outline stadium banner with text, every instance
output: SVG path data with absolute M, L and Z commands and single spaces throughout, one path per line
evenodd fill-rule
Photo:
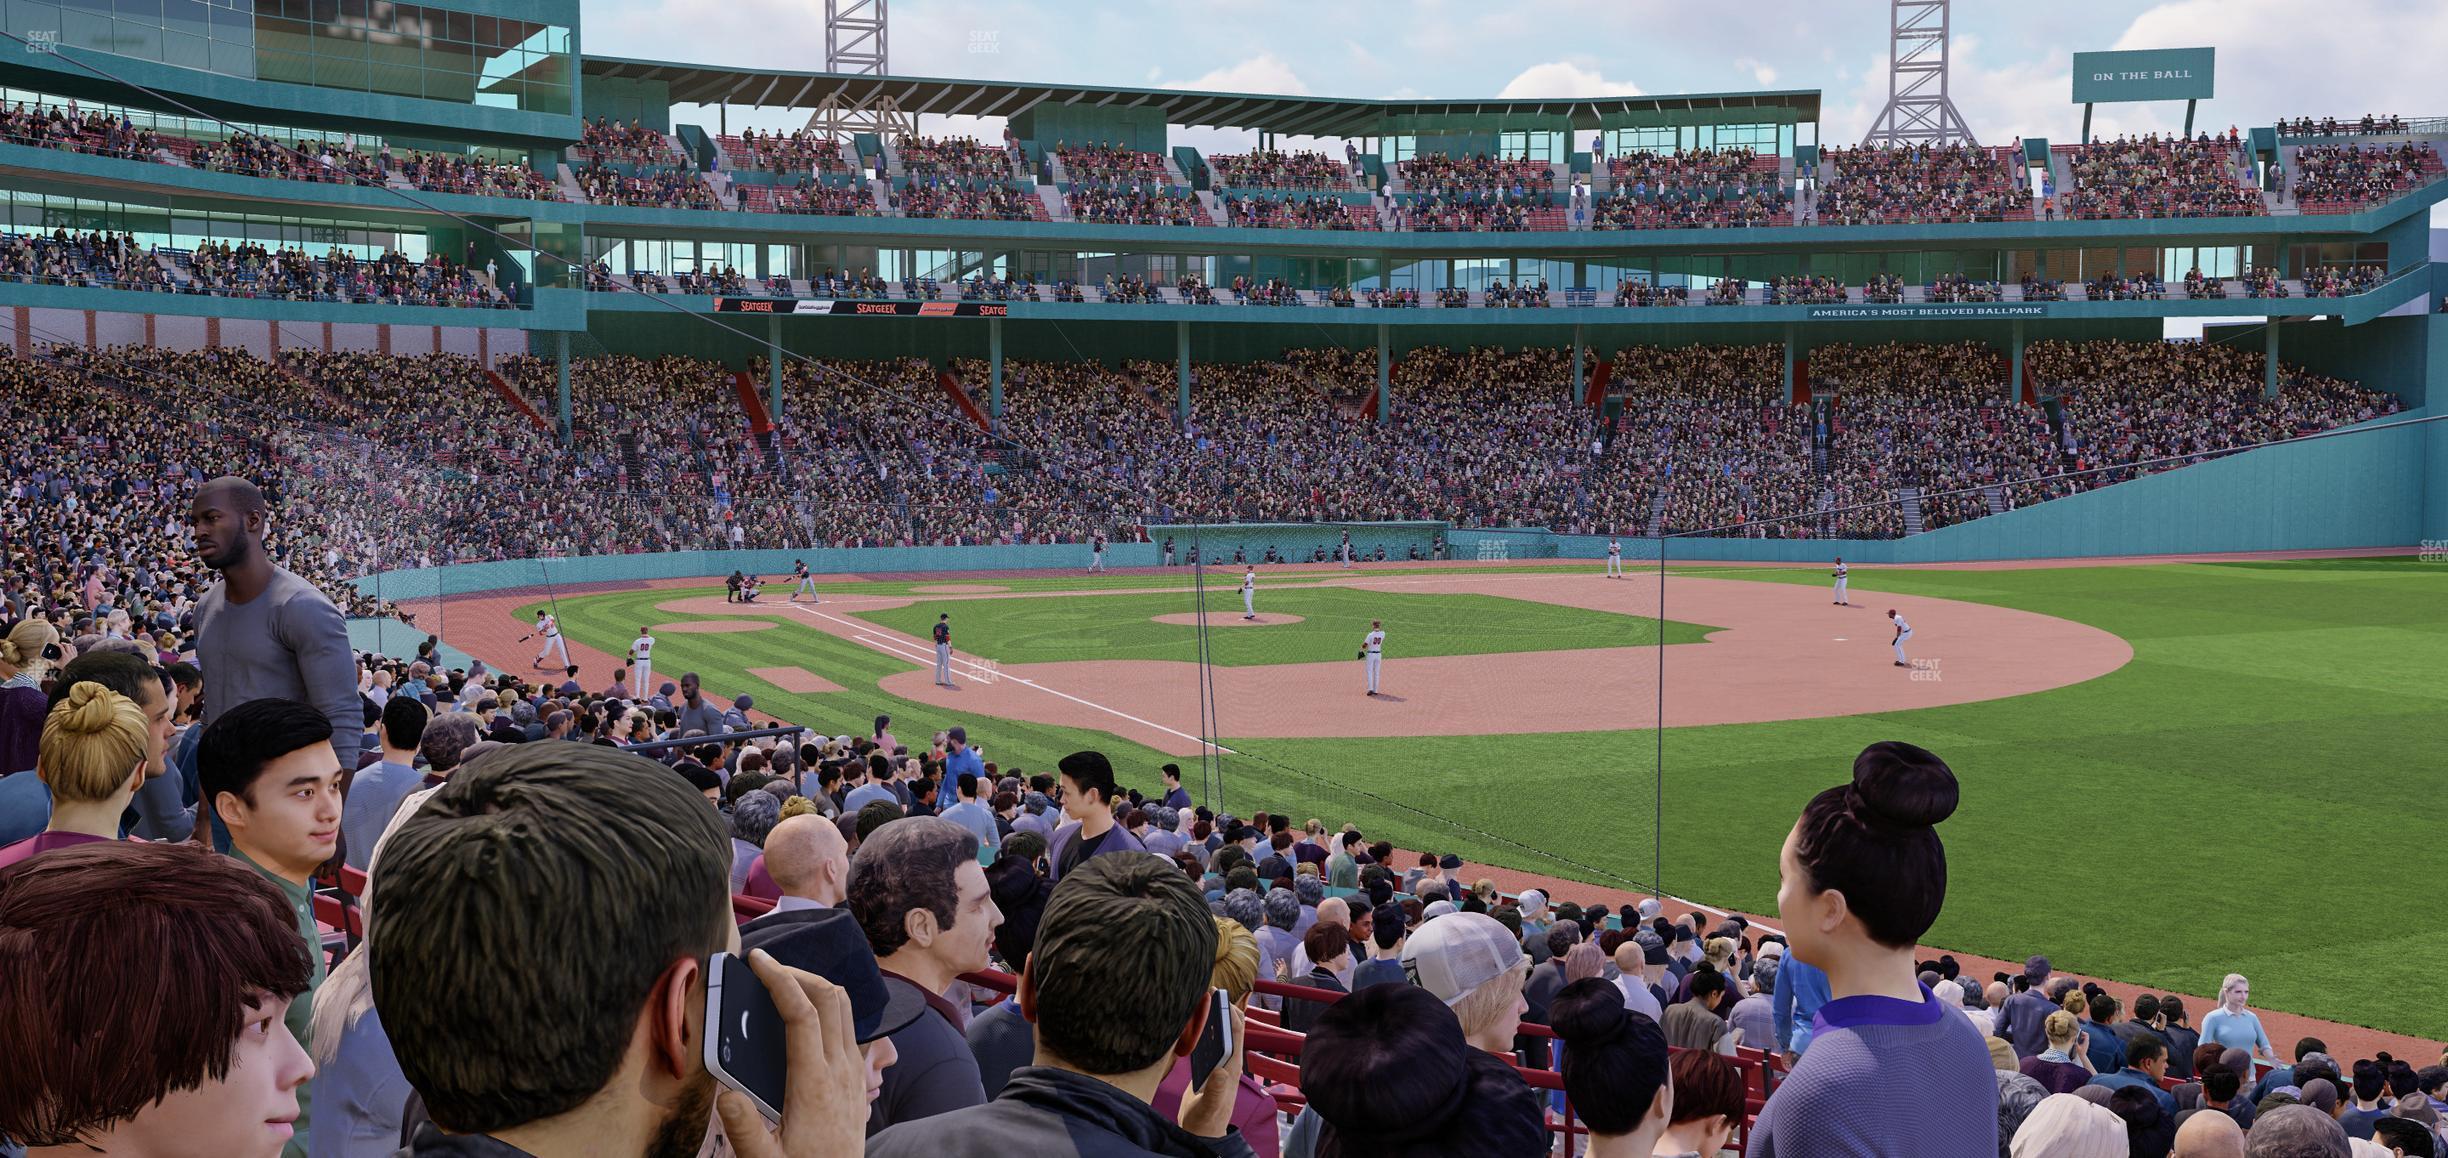
M 718 313 L 746 313 L 847 316 L 1008 317 L 1010 305 L 1003 303 L 968 301 L 857 300 L 717 297 L 715 306 Z
M 2040 318 L 2048 315 L 2048 306 L 2042 303 L 1990 303 L 1831 305 L 1807 307 L 1806 320 L 1883 320 Z
M 2214 48 L 2201 48 L 2083 52 L 2073 53 L 2072 102 L 2077 104 L 2211 99 L 2214 92 Z

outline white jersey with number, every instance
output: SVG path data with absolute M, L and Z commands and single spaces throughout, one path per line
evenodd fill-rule
M 650 660 L 655 641 L 652 636 L 643 634 L 633 642 L 630 651 L 630 658 L 641 662 Z
M 1254 572 L 1247 572 L 1242 583 L 1242 590 L 1246 593 L 1254 590 L 1255 581 Z
M 1621 551 L 1619 542 L 1611 540 L 1608 550 L 1609 557 L 1620 557 Z
M 548 638 L 556 637 L 560 634 L 558 630 L 557 621 L 553 616 L 545 615 L 539 617 L 537 624 L 538 632 Z
M 1367 653 L 1371 655 L 1381 654 L 1385 633 L 1381 630 L 1372 630 L 1366 638 L 1365 645 Z

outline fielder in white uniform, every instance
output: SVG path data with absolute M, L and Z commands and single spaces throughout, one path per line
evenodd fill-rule
M 1887 613 L 1895 628 L 1895 635 L 1892 643 L 1895 656 L 1895 666 L 1910 666 L 1905 650 L 1904 644 L 1912 638 L 1913 630 L 1907 621 L 1896 611 L 1892 609 Z
M 1621 578 L 1622 567 L 1621 549 L 1619 540 L 1610 537 L 1606 559 L 1606 576 L 1610 578 Z
M 1380 694 L 1380 671 L 1383 645 L 1385 636 L 1381 621 L 1372 619 L 1372 629 L 1365 638 L 1362 656 L 1364 661 L 1368 695 L 1374 697 Z
M 1241 592 L 1245 607 L 1244 620 L 1255 620 L 1254 605 L 1255 571 L 1253 568 L 1246 570 L 1242 583 Z
M 1339 547 L 1342 569 L 1350 569 L 1353 564 L 1353 551 L 1348 531 L 1344 531 L 1341 536 Z
M 655 641 L 646 627 L 640 627 L 640 634 L 629 648 L 628 657 L 631 661 L 632 687 L 634 694 L 643 697 L 653 694 L 652 665 L 651 657 Z
M 1834 605 L 1850 606 L 1847 597 L 1847 589 L 1849 569 L 1839 556 L 1835 561 L 1835 568 L 1832 574 L 1834 581 Z
M 542 668 L 544 659 L 558 651 L 560 659 L 559 667 L 566 668 L 571 665 L 565 642 L 558 629 L 556 616 L 539 610 L 531 636 L 541 635 L 544 641 L 534 662 L 531 667 Z

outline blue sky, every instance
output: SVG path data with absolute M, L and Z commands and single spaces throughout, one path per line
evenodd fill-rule
M 1799 88 L 1825 93 L 1825 140 L 1857 140 L 1885 97 L 1886 4 L 1878 0 L 1750 0 L 1738 5 L 1646 0 L 1542 0 L 1534 4 L 1413 0 L 1401 3 L 1246 0 L 1198 5 L 1035 0 L 893 0 L 890 68 L 903 74 L 1364 97 L 1541 97 Z M 2217 46 L 2220 96 L 2205 107 L 2198 123 L 2222 129 L 2300 112 L 2448 114 L 2448 87 L 2438 80 L 2437 63 L 2448 58 L 2448 4 L 2410 0 L 2169 0 L 2162 2 L 1960 0 L 1956 7 L 1953 83 L 1957 104 L 1983 141 L 2035 134 L 2068 141 L 2079 133 L 2080 109 L 2070 103 L 2070 54 L 2078 49 Z M 825 52 L 821 0 L 586 0 L 583 45 L 592 53 L 764 67 L 821 68 Z M 2095 133 L 2178 128 L 2181 104 L 2102 107 Z M 732 109 L 731 124 L 796 125 L 805 115 Z

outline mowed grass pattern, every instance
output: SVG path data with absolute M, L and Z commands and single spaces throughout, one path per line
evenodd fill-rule
M 1385 621 L 1390 657 L 1413 657 L 1644 646 L 1657 641 L 1656 619 L 1485 595 L 1401 594 L 1333 587 L 1260 588 L 1258 595 L 1259 624 L 1241 627 L 1242 606 L 1236 586 L 1207 592 L 1210 656 L 1219 667 L 1350 661 L 1376 618 Z M 1011 664 L 1100 659 L 1196 659 L 1196 627 L 1155 622 L 1157 616 L 1195 613 L 1194 594 L 1187 592 L 927 601 L 900 608 L 852 613 L 913 638 L 926 638 L 939 613 L 950 614 L 956 649 Z M 1699 642 L 1715 628 L 1668 620 L 1665 639 L 1671 643 Z M 1301 616 L 1302 622 L 1266 624 L 1269 616 Z
M 2403 559 L 1974 571 L 1854 569 L 1855 600 L 1873 605 L 1880 590 L 1974 601 L 2060 616 L 2120 634 L 2137 652 L 2125 669 L 2083 684 L 2013 699 L 1883 715 L 1669 730 L 1663 738 L 1665 784 L 1658 785 L 1654 731 L 1362 740 L 1231 739 L 1222 788 L 1225 808 L 1289 811 L 1481 861 L 1612 885 L 1648 884 L 1659 861 L 1666 891 L 1734 909 L 1773 911 L 1778 847 L 1805 800 L 1848 776 L 1852 754 L 1878 739 L 1907 739 L 1944 756 L 1963 780 L 1963 805 L 1941 831 L 1950 852 L 1950 897 L 1930 944 L 2010 959 L 2046 952 L 2062 967 L 2141 985 L 2207 993 L 2230 970 L 2253 977 L 2256 1004 L 2412 1034 L 2448 1038 L 2448 1008 L 2428 1000 L 2448 948 L 2448 923 L 2423 916 L 2448 866 L 2442 786 L 2448 774 L 2448 568 Z M 748 634 L 663 637 L 657 669 L 699 668 L 719 691 L 748 686 L 775 713 L 845 732 L 890 698 L 872 689 L 894 660 L 800 627 Z M 967 722 L 1003 759 L 1041 768 L 1076 745 L 1114 753 L 1125 783 L 1153 789 L 1158 755 L 1106 736 L 1025 724 Z M 580 639 L 616 652 L 671 590 L 562 601 L 563 616 Z M 800 663 L 852 689 L 816 697 L 770 696 L 744 667 Z M 936 711 L 889 705 L 905 737 L 956 721 Z M 1718 570 L 1712 576 L 1820 585 L 1818 571 Z M 1945 659 L 1948 640 L 1924 633 L 1916 653 Z

